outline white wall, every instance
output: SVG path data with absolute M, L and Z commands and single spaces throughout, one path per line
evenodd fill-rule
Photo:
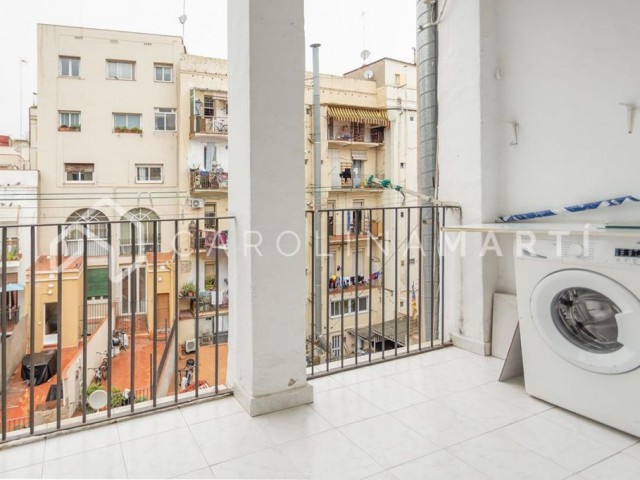
M 463 209 L 462 223 L 492 222 L 497 215 L 539 210 L 640 192 L 637 180 L 640 170 L 640 127 L 627 134 L 627 111 L 620 103 L 640 103 L 640 63 L 637 58 L 640 47 L 640 31 L 637 27 L 640 4 L 633 0 L 602 2 L 591 0 L 536 1 L 514 0 L 453 2 L 448 8 L 440 28 L 439 62 L 440 140 L 440 194 L 443 199 L 460 201 Z M 450 318 L 472 338 L 486 341 L 491 310 L 490 299 L 493 291 L 515 292 L 512 260 L 506 256 L 498 261 L 476 258 L 472 244 L 462 265 L 457 297 L 449 289 L 448 298 L 462 307 L 462 318 Z M 591 222 L 637 220 L 640 206 L 632 205 L 554 218 L 558 222 Z M 511 121 L 520 125 L 518 145 L 512 146 L 514 140 Z M 478 249 L 479 236 L 468 240 Z

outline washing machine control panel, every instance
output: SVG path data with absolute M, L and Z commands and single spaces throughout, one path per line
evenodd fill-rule
M 620 248 L 618 247 L 614 249 L 615 255 L 615 259 L 618 264 L 629 265 L 640 265 L 640 248 Z

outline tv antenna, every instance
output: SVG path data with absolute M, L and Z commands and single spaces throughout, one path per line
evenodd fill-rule
M 185 24 L 187 20 L 186 9 L 186 0 L 183 0 L 183 13 L 178 18 L 179 21 L 182 26 L 182 37 L 184 43 L 185 28 Z

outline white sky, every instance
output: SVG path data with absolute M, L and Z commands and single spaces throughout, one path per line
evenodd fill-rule
M 20 58 L 28 61 L 22 68 L 23 116 L 23 129 L 28 130 L 28 107 L 37 88 L 36 81 L 36 23 L 44 23 L 180 35 L 182 28 L 177 19 L 182 12 L 183 0 L 3 0 L 0 5 L 0 135 L 8 134 L 15 138 L 20 137 Z M 320 72 L 340 75 L 361 65 L 360 52 L 365 48 L 371 52 L 369 63 L 385 56 L 413 62 L 413 48 L 415 44 L 415 20 L 416 0 L 304 0 L 306 44 L 321 43 L 320 56 Z M 227 48 L 226 10 L 227 0 L 186 0 L 186 13 L 188 17 L 185 33 L 185 44 L 189 53 L 208 56 L 226 58 Z M 307 47 L 307 70 L 312 70 L 311 51 Z

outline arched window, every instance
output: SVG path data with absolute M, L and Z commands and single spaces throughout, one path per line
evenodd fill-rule
M 86 223 L 87 245 L 87 256 L 106 256 L 108 253 L 107 224 L 98 222 L 109 222 L 108 217 L 102 212 L 98 210 L 90 208 L 86 208 L 75 211 L 67 218 L 66 223 L 74 224 L 67 227 L 65 233 L 65 240 L 68 256 L 82 256 L 83 238 Z
M 136 254 L 142 254 L 153 251 L 154 240 L 158 243 L 158 250 L 160 250 L 160 226 L 158 223 L 158 235 L 156 240 L 153 234 L 153 220 L 159 220 L 159 216 L 152 210 L 145 208 L 135 208 L 128 211 L 121 219 L 129 223 L 121 223 L 121 247 L 120 255 L 130 255 L 132 252 L 132 224 L 135 231 Z

